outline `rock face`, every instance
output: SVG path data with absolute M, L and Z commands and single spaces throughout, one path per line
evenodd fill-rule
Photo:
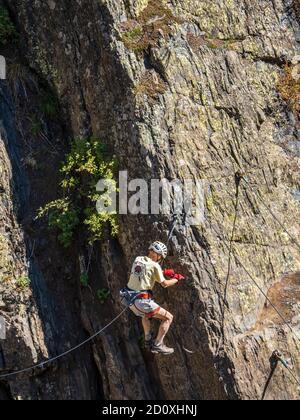
M 20 33 L 17 58 L 8 50 L 11 79 L 1 83 L 1 158 L 0 312 L 8 324 L 8 338 L 1 342 L 0 369 L 7 370 L 27 366 L 63 351 L 103 326 L 119 313 L 118 290 L 126 284 L 128 270 L 135 255 L 146 252 L 146 245 L 154 239 L 166 240 L 172 219 L 166 216 L 121 216 L 118 240 L 107 239 L 91 254 L 91 282 L 88 288 L 79 287 L 80 265 L 89 259 L 87 251 L 79 242 L 65 252 L 43 222 L 34 221 L 37 209 L 58 195 L 58 168 L 72 138 L 93 136 L 101 139 L 117 156 L 122 170 L 128 170 L 129 178 L 205 179 L 205 223 L 200 226 L 177 225 L 170 244 L 172 264 L 187 276 L 188 280 L 178 289 L 157 292 L 157 300 L 174 314 L 175 321 L 168 339 L 177 351 L 170 359 L 149 356 L 139 347 L 140 326 L 129 312 L 91 346 L 41 371 L 33 371 L 8 381 L 0 381 L 0 398 L 29 399 L 119 399 L 260 399 L 270 371 L 269 359 L 275 349 L 282 351 L 296 375 L 300 376 L 299 341 L 299 275 L 299 249 L 287 234 L 283 226 L 297 239 L 299 232 L 299 135 L 297 118 L 278 93 L 284 80 L 285 66 L 299 54 L 299 26 L 290 1 L 278 0 L 209 1 L 175 0 L 164 3 L 159 0 L 108 0 L 52 1 L 7 0 L 7 5 Z M 298 399 L 300 390 L 286 369 L 279 366 L 265 394 L 269 399 Z M 49 89 L 58 97 L 60 119 L 40 110 Z M 110 288 L 112 299 L 101 305 L 95 296 L 102 287 Z M 279 308 L 295 333 L 275 313 L 264 294 Z M 247 181 L 237 182 L 236 172 L 245 175 Z M 227 305 L 223 298 L 227 282 Z

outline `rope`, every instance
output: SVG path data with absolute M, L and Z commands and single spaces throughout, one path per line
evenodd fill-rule
M 25 373 L 37 368 L 42 368 L 47 365 L 59 359 L 64 357 L 77 350 L 85 345 L 90 342 L 102 333 L 118 320 L 125 312 L 128 308 L 128 305 L 126 308 L 109 323 L 103 328 L 87 339 L 74 347 L 62 353 L 55 357 L 48 359 L 43 362 L 37 364 L 30 367 L 26 368 L 2 375 L 0 375 L 0 380 L 3 379 L 21 374 L 21 373 Z
M 225 287 L 224 302 L 222 313 L 222 324 L 221 329 L 224 336 L 225 308 L 228 288 L 231 270 L 231 259 L 233 254 L 238 264 L 241 266 L 270 305 L 295 337 L 300 341 L 300 337 L 285 318 L 276 306 L 270 299 L 257 282 L 238 257 L 233 252 L 233 242 L 238 213 L 239 195 L 239 189 L 240 183 L 243 179 L 248 185 L 250 185 L 243 175 L 236 174 L 236 184 L 237 186 L 236 199 L 235 216 L 230 243 L 229 247 L 224 240 L 222 241 L 229 251 L 228 269 Z M 264 400 L 268 387 L 275 372 L 279 362 L 286 368 L 294 379 L 296 383 L 300 386 L 300 381 L 288 365 L 282 358 L 279 352 L 274 352 L 270 360 L 271 364 L 271 371 L 263 393 L 262 400 Z M 272 211 L 257 194 L 256 194 L 265 207 L 288 235 L 298 248 L 300 251 L 300 246 L 296 239 L 291 235 L 279 219 L 274 214 Z M 218 237 L 218 232 L 211 226 L 214 231 Z M 218 354 L 220 347 L 220 341 L 217 352 Z M 249 188 L 254 192 L 253 187 Z
M 237 222 L 239 199 L 239 191 L 240 181 L 243 180 L 249 185 L 251 185 L 247 182 L 244 177 L 238 174 L 235 174 L 237 189 L 236 195 L 235 216 L 230 243 L 229 247 L 223 239 L 223 242 L 229 251 L 228 269 L 225 287 L 223 317 L 225 313 L 225 306 L 231 270 L 232 254 L 238 263 L 244 270 L 262 294 L 284 323 L 300 342 L 300 338 L 281 313 L 269 298 L 240 260 L 233 252 L 233 240 Z M 37 368 L 42 368 L 49 364 L 66 356 L 77 350 L 93 340 L 101 334 L 113 324 L 125 313 L 129 306 L 128 305 L 125 309 L 103 328 L 90 337 L 79 344 L 64 352 L 56 356 L 39 363 L 26 368 L 5 374 L 0 375 L 0 380 L 18 375 L 24 373 L 25 373 Z M 290 234 L 280 220 L 276 217 L 272 211 L 257 194 L 256 194 L 264 206 L 281 226 L 300 251 L 300 245 L 296 239 Z M 179 214 L 174 214 L 174 218 L 170 232 L 168 236 L 167 245 L 169 245 L 179 218 Z M 296 377 L 285 361 L 281 357 L 279 360 L 288 370 L 300 387 L 300 382 Z M 218 232 L 213 228 L 213 229 L 218 237 Z M 254 191 L 251 186 L 249 187 Z
M 235 210 L 235 214 L 232 231 L 230 242 L 230 247 L 229 251 L 228 264 L 227 276 L 226 277 L 224 293 L 222 310 L 221 315 L 222 322 L 221 325 L 221 330 L 222 334 L 219 341 L 217 353 L 219 353 L 222 341 L 222 336 L 224 339 L 225 316 L 226 306 L 228 306 L 227 297 L 230 278 L 231 272 L 232 254 L 233 250 L 233 242 L 235 234 L 238 215 L 239 201 L 240 186 L 241 178 L 238 173 L 237 175 L 236 173 L 236 187 Z
M 101 334 L 113 324 L 125 313 L 129 306 L 128 304 L 125 309 L 103 328 L 87 339 L 79 344 L 66 351 L 62 353 L 57 356 L 53 357 L 42 362 L 23 369 L 18 370 L 14 372 L 11 372 L 6 374 L 0 375 L 0 380 L 18 375 L 24 373 L 28 372 L 37 368 L 43 368 L 49 364 L 66 356 L 77 350 L 93 340 Z M 169 234 L 167 244 L 169 244 L 176 226 L 179 216 L 178 214 L 174 214 L 174 218 L 172 228 Z
M 179 215 L 178 213 L 174 213 L 173 215 L 173 219 L 172 223 L 168 236 L 166 244 L 167 248 L 168 247 L 171 240 L 173 236 L 174 231 L 177 223 L 179 219 Z M 163 270 L 164 266 L 165 268 L 166 258 L 161 261 L 161 266 Z
M 12 372 L 6 374 L 0 375 L 0 380 L 3 379 L 15 376 L 20 374 L 25 373 L 37 368 L 43 368 L 47 365 L 53 362 L 66 356 L 82 347 L 96 338 L 118 320 L 125 312 L 129 306 L 128 306 L 108 324 L 103 328 L 90 337 L 86 340 L 66 351 L 52 358 L 46 360 L 42 362 L 23 369 Z M 178 214 L 174 214 L 174 219 L 172 223 L 172 227 L 168 236 L 167 246 L 169 244 L 174 232 L 179 216 Z
M 284 225 L 269 207 L 260 196 L 253 188 L 249 182 L 244 178 L 242 178 L 262 204 L 271 215 L 274 219 L 281 227 L 298 249 L 300 252 L 300 245 L 299 243 L 287 229 Z
M 174 213 L 173 217 L 173 221 L 171 227 L 168 237 L 167 242 L 167 246 L 168 246 L 173 236 L 174 231 L 177 223 L 179 219 L 179 214 L 175 213 Z
M 248 270 L 238 257 L 233 253 L 234 257 L 237 262 L 244 270 L 261 293 L 266 299 L 269 304 L 273 308 L 280 318 L 289 329 L 299 341 L 300 343 L 300 338 L 298 334 L 296 332 L 291 326 L 275 305 L 270 299 Z M 230 250 L 230 248 L 224 240 L 223 242 L 224 244 L 227 249 Z M 218 233 L 213 227 L 213 229 L 218 236 Z
M 244 178 L 243 179 L 245 182 L 250 188 L 255 195 L 257 197 L 264 207 L 271 215 L 274 219 L 281 227 L 298 249 L 300 252 L 300 244 L 287 229 L 285 226 L 274 213 L 271 209 L 254 189 L 248 181 Z M 299 380 L 291 369 L 286 361 L 284 361 L 279 352 L 274 352 L 275 357 L 277 357 L 277 365 L 279 361 L 289 372 L 297 384 L 300 386 L 300 382 Z M 285 320 L 285 323 L 292 331 L 295 336 L 300 340 L 299 336 L 295 332 L 289 324 Z M 279 311 L 276 310 L 273 305 L 272 305 L 275 310 L 279 315 Z M 283 319 L 281 315 L 279 316 Z M 278 366 L 275 366 L 275 370 L 276 368 Z
M 290 367 L 289 367 L 287 362 L 285 361 L 280 357 L 279 360 L 282 364 L 289 372 L 297 384 L 300 386 L 300 381 L 296 376 Z
M 300 341 L 300 337 L 287 321 L 285 318 L 278 309 L 273 303 L 257 282 L 238 257 L 234 254 L 234 257 L 237 262 L 244 270 L 258 289 L 266 299 L 267 301 L 275 311 L 284 323 L 290 330 L 299 341 Z M 248 181 L 244 178 L 243 174 L 238 174 L 237 172 L 236 177 L 236 179 L 239 179 L 239 182 L 243 180 L 245 181 L 247 185 L 250 185 Z M 233 254 L 232 249 L 232 240 L 230 245 L 229 247 L 225 241 L 226 240 L 222 240 L 225 246 L 231 254 Z M 215 228 L 211 224 L 212 231 L 213 229 L 217 236 L 219 235 Z M 293 236 L 289 234 L 290 238 L 291 237 Z M 269 209 L 268 206 L 264 205 Z M 300 250 L 300 246 L 299 244 L 299 248 Z M 297 242 L 294 238 L 293 239 Z

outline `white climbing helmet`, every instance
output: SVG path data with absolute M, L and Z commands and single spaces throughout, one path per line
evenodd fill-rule
M 157 242 L 152 243 L 150 247 L 149 246 L 149 250 L 151 250 L 160 255 L 165 259 L 166 258 L 168 253 L 168 249 L 166 245 L 162 243 L 157 241 Z

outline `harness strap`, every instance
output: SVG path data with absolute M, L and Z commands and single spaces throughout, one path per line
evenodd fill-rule
M 153 295 L 149 293 L 140 293 L 142 294 L 138 294 L 135 299 L 141 299 L 145 300 L 152 299 Z

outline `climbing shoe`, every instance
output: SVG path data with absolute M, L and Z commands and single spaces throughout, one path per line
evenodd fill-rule
M 154 344 L 153 345 L 151 351 L 152 353 L 157 354 L 169 355 L 174 353 L 174 349 L 172 348 L 170 348 L 163 344 L 158 345 Z

